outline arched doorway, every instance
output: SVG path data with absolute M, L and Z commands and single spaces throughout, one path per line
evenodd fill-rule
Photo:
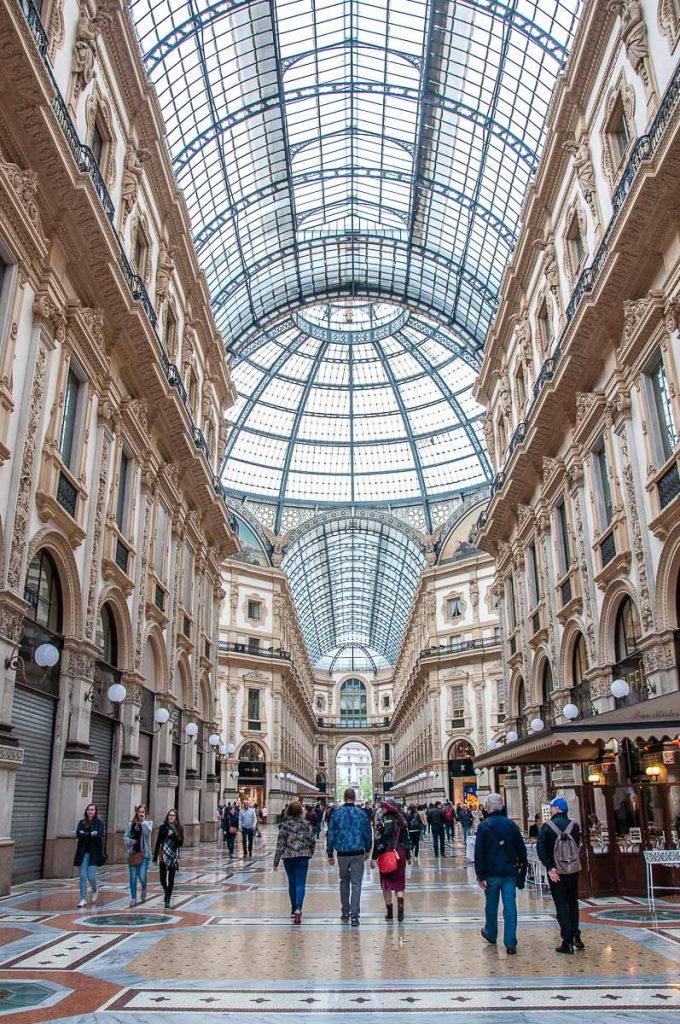
M 471 743 L 465 739 L 459 739 L 454 741 L 449 749 L 448 760 L 449 790 L 449 799 L 455 804 L 477 804 L 477 779 L 473 765 L 475 750 Z
M 257 805 L 258 811 L 265 805 L 266 797 L 266 753 L 259 743 L 248 741 L 240 748 L 238 764 L 238 792 L 240 800 L 249 799 L 252 805 Z
M 362 742 L 349 740 L 341 745 L 336 754 L 336 799 L 341 800 L 344 792 L 348 787 L 354 788 L 357 794 L 357 800 L 364 801 L 369 801 L 373 799 L 374 790 L 373 781 L 373 758 L 372 753 L 368 746 Z
M 89 742 L 98 765 L 98 774 L 94 777 L 92 800 L 97 805 L 99 816 L 104 822 L 107 836 L 109 831 L 111 781 L 115 726 L 119 715 L 119 709 L 108 701 L 107 693 L 110 686 L 121 681 L 119 662 L 119 637 L 114 608 L 108 603 L 103 603 L 96 633 L 98 656 L 95 663 L 95 698 L 92 703 L 90 722 Z

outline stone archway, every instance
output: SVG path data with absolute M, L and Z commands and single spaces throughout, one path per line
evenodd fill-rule
M 335 768 L 335 777 L 336 799 L 340 802 L 346 788 L 350 787 L 355 789 L 357 794 L 357 800 L 366 801 L 373 799 L 375 782 L 374 773 L 375 768 L 374 759 L 374 751 L 365 740 L 352 737 L 342 740 L 336 749 L 334 758 Z

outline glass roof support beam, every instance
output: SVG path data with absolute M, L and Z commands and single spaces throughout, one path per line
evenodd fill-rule
M 427 147 L 426 133 L 427 111 L 425 100 L 435 60 L 435 25 L 446 19 L 440 10 L 440 0 L 429 0 L 427 11 L 427 23 L 424 35 L 424 43 L 420 76 L 420 96 L 418 108 L 418 123 L 416 137 L 416 150 L 413 163 L 408 220 L 409 240 L 413 242 L 417 213 L 419 206 L 421 173 L 425 162 Z M 411 244 L 409 245 L 404 289 L 408 294 L 411 278 L 412 256 Z M 442 41 L 441 32 L 436 40 L 437 46 L 436 58 L 440 58 Z M 441 0 L 446 8 L 448 0 Z M 439 70 L 439 59 L 437 59 L 437 67 Z
M 462 102 L 443 95 L 427 94 L 424 100 L 427 106 L 438 108 L 490 131 L 525 163 L 530 172 L 534 172 L 538 163 L 538 154 L 522 138 L 484 113 Z M 279 106 L 278 95 L 264 97 L 218 119 L 188 142 L 172 161 L 178 178 L 181 170 L 191 162 L 204 146 L 214 141 L 230 130 L 253 117 L 258 117 Z M 329 96 L 385 95 L 417 103 L 419 98 L 418 91 L 413 87 L 366 81 L 355 81 L 352 86 L 344 82 L 334 82 L 305 86 L 289 91 L 286 96 L 287 103 Z
M 279 534 L 281 527 L 281 523 L 290 467 L 306 405 L 321 364 L 328 348 L 329 342 L 324 342 L 319 347 L 312 368 L 308 376 L 298 405 L 295 412 L 295 417 L 285 458 L 282 474 L 279 496 L 279 502 L 275 522 L 274 533 Z M 291 352 L 285 349 L 287 357 Z
M 423 511 L 428 533 L 432 533 L 432 522 L 429 507 L 426 498 L 427 491 L 422 464 L 408 414 L 396 379 L 389 361 L 386 357 L 382 345 L 376 340 L 374 345 L 379 355 L 385 373 L 392 387 L 412 453 L 414 465 L 421 491 Z M 394 336 L 403 342 L 401 331 Z M 465 417 L 461 416 L 461 422 L 465 423 Z
M 381 554 L 383 546 L 384 527 L 381 523 L 378 538 L 378 545 L 375 566 L 375 570 L 373 590 L 373 597 L 368 630 L 369 637 L 373 638 L 373 633 L 377 608 L 377 598 L 379 586 L 380 565 L 381 561 Z
M 272 378 L 283 366 L 289 357 L 290 351 L 285 347 L 269 369 L 268 373 L 263 376 L 245 404 L 229 435 L 222 464 L 222 472 L 224 472 L 224 465 L 232 450 L 238 435 L 239 430 L 246 421 Z
M 504 26 L 503 37 L 494 87 L 489 103 L 490 121 L 492 121 L 497 109 L 502 85 L 504 78 L 505 67 L 508 57 L 508 51 L 512 37 L 512 23 L 506 20 Z M 484 180 L 492 133 L 488 124 L 484 129 L 484 137 L 479 162 L 479 166 L 472 196 L 472 203 L 478 202 Z M 471 242 L 474 225 L 470 222 L 465 236 L 462 263 L 466 263 Z M 460 299 L 462 282 L 459 278 L 456 287 L 453 305 L 453 315 L 455 319 Z
M 288 196 L 290 208 L 290 216 L 294 231 L 295 267 L 298 294 L 301 301 L 303 293 L 299 257 L 297 246 L 297 220 L 295 194 L 292 181 L 293 177 L 292 161 L 286 113 L 286 103 L 281 52 L 275 0 L 269 0 L 269 8 L 272 27 L 278 97 L 280 106 L 280 114 L 286 172 L 286 177 L 288 185 Z M 233 217 L 235 223 L 237 218 Z
M 396 335 L 413 357 L 431 377 L 454 410 L 469 439 L 474 451 L 490 483 L 493 476 L 486 452 L 459 403 L 457 398 L 446 383 L 436 368 L 427 363 L 418 347 L 414 345 L 404 332 L 400 331 Z M 432 532 L 431 525 L 428 532 Z
M 288 188 L 289 179 L 285 177 L 263 185 L 249 192 L 227 210 L 219 213 L 196 234 L 193 241 L 199 254 L 211 239 L 232 217 Z M 459 203 L 495 230 L 509 248 L 513 248 L 516 241 L 516 232 L 490 210 L 478 201 L 474 204 L 470 196 L 437 179 L 421 175 L 420 183 L 432 192 Z M 411 181 L 412 173 L 388 168 L 355 166 L 349 167 L 318 169 L 292 176 L 293 188 L 301 185 L 345 178 L 364 178 L 407 183 Z
M 144 54 L 144 60 L 147 71 L 150 75 L 173 50 L 179 47 L 200 30 L 206 28 L 227 15 L 244 7 L 250 6 L 255 0 L 220 0 L 192 14 L 192 16 L 176 26 Z M 495 18 L 510 21 L 514 29 L 564 64 L 568 55 L 568 50 L 532 20 L 523 15 L 508 3 L 501 0 L 457 0 L 464 6 L 491 14 Z M 307 55 L 302 53 L 296 60 Z
M 217 109 L 214 98 L 210 76 L 207 66 L 201 30 L 196 32 L 196 44 L 198 52 L 201 76 L 214 125 L 217 119 Z M 224 155 L 223 147 L 219 145 L 219 166 L 224 185 L 225 192 L 229 205 L 233 208 L 233 197 Z M 245 271 L 247 266 L 240 234 L 238 222 L 234 219 L 233 224 L 235 238 L 241 264 Z M 253 316 L 256 316 L 252 295 L 248 280 L 245 285 L 250 309 Z M 192 13 L 192 17 L 196 18 L 196 11 L 193 0 L 188 0 L 189 8 Z

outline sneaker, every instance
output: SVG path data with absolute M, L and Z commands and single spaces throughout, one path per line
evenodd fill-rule
M 137 901 L 136 899 L 131 899 L 129 903 L 129 907 L 132 908 L 136 907 Z
M 484 940 L 490 944 L 495 945 L 496 945 L 496 940 L 492 940 L 485 932 L 483 928 L 482 928 L 480 932 L 480 933 Z
M 300 910 L 296 910 L 293 916 L 293 924 L 296 925 L 300 925 L 301 923 L 301 919 L 302 915 Z
M 575 950 L 581 951 L 585 950 L 585 946 L 581 938 L 574 940 L 573 946 Z
M 92 894 L 92 904 L 97 903 L 98 894 L 98 890 L 94 890 Z
M 87 900 L 83 898 L 78 903 L 78 907 L 81 908 L 86 907 L 87 903 Z
M 358 915 L 354 915 L 352 916 L 351 917 L 351 927 L 358 927 L 360 923 L 360 920 Z

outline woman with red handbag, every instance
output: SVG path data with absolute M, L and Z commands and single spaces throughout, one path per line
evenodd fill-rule
M 372 854 L 371 867 L 378 866 L 386 909 L 385 920 L 393 921 L 393 910 L 392 893 L 397 892 L 397 920 L 401 923 L 404 919 L 404 897 L 406 882 L 406 865 L 410 862 L 411 848 L 407 822 L 400 808 L 392 798 L 386 798 L 381 805 L 383 813 L 375 829 L 375 839 Z

